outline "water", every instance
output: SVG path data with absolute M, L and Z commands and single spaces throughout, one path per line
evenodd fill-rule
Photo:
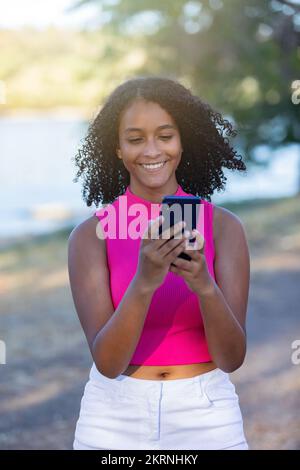
M 76 169 L 71 159 L 74 155 L 87 128 L 87 123 L 77 119 L 61 119 L 46 117 L 37 117 L 32 119 L 10 118 L 1 118 L 0 123 L 1 163 L 0 184 L 0 238 L 31 234 L 44 233 L 76 222 L 90 215 L 93 211 L 93 207 L 87 208 L 81 197 L 81 184 L 72 182 L 75 176 Z
M 223 202 L 246 200 L 257 198 L 275 198 L 291 196 L 295 195 L 298 191 L 300 164 L 299 165 L 300 153 L 299 146 L 292 144 L 285 148 L 280 148 L 273 150 L 263 147 L 257 149 L 256 158 L 261 161 L 267 160 L 271 163 L 266 167 L 258 166 L 247 164 L 247 172 L 238 173 L 227 170 L 223 173 L 228 177 L 225 192 L 215 193 L 212 197 L 212 202 L 219 204 Z
M 15 237 L 48 232 L 64 226 L 74 225 L 88 217 L 94 212 L 95 206 L 87 207 L 81 196 L 81 181 L 73 182 L 77 170 L 71 160 L 87 130 L 87 123 L 78 119 L 64 119 L 38 116 L 34 118 L 0 118 L 0 239 L 11 239 Z M 262 149 L 260 158 L 269 157 L 273 163 L 266 169 L 249 167 L 247 175 L 226 170 L 227 182 L 225 192 L 215 193 L 212 197 L 212 202 L 219 203 L 257 197 L 277 197 L 294 195 L 297 190 L 299 149 L 291 145 L 288 149 L 275 151 L 269 155 L 268 149 Z

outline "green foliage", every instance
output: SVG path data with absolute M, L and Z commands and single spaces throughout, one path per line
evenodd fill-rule
M 105 97 L 117 83 L 131 73 L 135 73 L 136 65 L 133 60 L 127 61 L 132 51 L 133 44 L 130 38 L 121 41 L 109 32 L 104 33 L 95 31 L 65 31 L 52 28 L 42 31 L 27 28 L 19 31 L 0 30 L 0 47 L 1 51 L 0 72 L 0 80 L 6 84 L 6 103 L 0 105 L 0 111 L 29 108 L 48 109 L 55 107 L 76 107 L 89 112 L 99 105 Z
M 292 83 L 300 78 L 300 1 L 294 0 L 174 0 L 76 0 L 73 8 L 84 8 L 85 4 L 94 3 L 99 6 L 99 29 L 74 32 L 50 29 L 40 32 L 28 29 L 17 32 L 0 30 L 1 61 L 0 66 L 0 79 L 7 84 L 7 103 L 0 108 L 74 106 L 90 110 L 95 109 L 112 89 L 125 79 L 135 75 L 159 74 L 177 78 L 197 94 L 235 122 L 238 132 L 239 146 L 250 159 L 252 150 L 257 144 L 277 145 L 300 141 L 299 105 L 292 103 Z M 100 22 L 103 17 L 110 19 L 105 24 Z
M 141 69 L 142 73 L 164 73 L 177 77 L 193 88 L 195 92 L 234 120 L 239 131 L 240 145 L 247 154 L 256 144 L 276 145 L 300 141 L 300 132 L 299 107 L 291 102 L 293 80 L 300 80 L 300 2 L 296 0 L 171 0 L 163 2 L 156 0 L 80 0 L 81 5 L 96 3 L 103 13 L 109 13 L 111 19 L 104 29 L 112 32 L 120 37 L 131 37 L 144 43 L 147 53 L 147 61 Z M 144 25 L 146 12 L 151 12 L 148 27 Z M 154 13 L 156 13 L 156 31 L 151 22 L 155 20 Z

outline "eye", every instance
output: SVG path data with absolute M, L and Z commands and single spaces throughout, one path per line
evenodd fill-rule
M 161 138 L 165 140 L 169 139 L 173 137 L 172 135 L 164 135 L 166 136 L 161 136 Z
M 136 138 L 134 139 L 129 139 L 127 140 L 131 143 L 135 143 L 141 141 L 141 138 Z M 166 140 L 170 139 L 174 136 L 172 135 L 163 135 L 165 136 L 160 136 L 161 139 Z

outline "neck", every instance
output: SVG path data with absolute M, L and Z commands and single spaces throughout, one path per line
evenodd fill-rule
M 172 195 L 176 193 L 178 189 L 179 185 L 176 180 L 172 182 L 161 187 L 154 188 L 150 188 L 136 184 L 137 183 L 130 182 L 130 191 L 137 196 L 150 201 L 150 202 L 159 204 L 162 202 L 163 198 L 166 194 L 168 195 Z

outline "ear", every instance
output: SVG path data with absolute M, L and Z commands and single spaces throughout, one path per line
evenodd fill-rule
M 117 157 L 120 159 L 122 159 L 120 150 L 118 147 L 116 150 Z

